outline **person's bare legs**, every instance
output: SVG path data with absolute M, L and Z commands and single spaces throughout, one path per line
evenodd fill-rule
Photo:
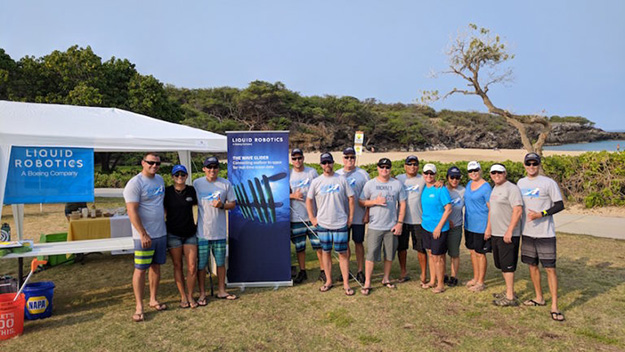
M 506 298 L 509 300 L 513 300 L 515 299 L 514 288 L 514 272 L 502 272 L 503 276 L 506 286 Z
M 298 252 L 296 253 L 300 271 L 305 270 L 306 270 L 306 264 L 305 259 L 306 261 L 306 256 L 305 249 L 304 251 Z
M 473 278 L 469 280 L 465 285 L 469 287 L 474 285 L 477 283 L 479 274 L 479 268 L 478 261 L 475 250 L 469 250 L 470 253 L 471 263 L 473 271 Z
M 151 264 L 149 269 L 148 278 L 150 290 L 150 301 L 149 306 L 155 306 L 160 304 L 157 299 L 157 294 L 160 281 L 160 275 L 161 277 L 160 268 L 160 264 Z
M 197 245 L 183 245 L 183 250 L 187 263 L 186 292 L 187 301 L 194 305 L 195 303 L 193 296 L 194 288 L 196 279 L 197 271 Z
M 382 281 L 384 283 L 390 283 L 390 276 L 392 265 L 392 261 L 390 260 L 384 260 L 384 266 L 383 273 L 384 273 Z
M 556 268 L 544 268 L 547 273 L 548 283 L 552 301 L 551 308 L 551 312 L 559 312 L 558 307 L 558 297 L 557 293 L 558 287 L 558 283 L 556 271 Z
M 331 251 L 323 251 L 322 254 L 323 263 L 323 267 L 325 272 L 326 278 L 325 287 L 329 287 L 333 284 L 332 277 L 332 266 L 331 262 L 332 258 L 331 255 Z
M 218 288 L 218 297 L 223 297 L 228 295 L 228 292 L 226 291 L 225 278 L 226 274 L 226 270 L 225 266 L 217 266 L 217 270 Z
M 365 264 L 365 282 L 364 287 L 367 288 L 371 288 L 371 280 L 374 267 L 374 262 L 366 259 Z
M 365 256 L 364 255 L 364 247 L 363 243 L 354 243 L 355 250 L 357 263 L 358 268 L 358 272 L 362 272 L 364 268 L 364 260 Z
M 145 270 L 142 270 L 135 268 L 133 273 L 133 277 L 132 281 L 133 285 L 133 291 L 135 296 L 136 304 L 136 309 L 135 314 L 143 314 L 143 301 L 142 303 L 144 293 L 145 279 Z
M 197 271 L 197 277 L 199 292 L 199 296 L 198 301 L 202 301 L 206 299 L 206 291 L 205 284 L 207 272 L 207 268 L 203 268 L 203 269 Z
M 431 249 L 430 251 L 428 248 L 427 253 L 429 265 L 430 280 L 427 285 L 431 286 L 429 287 L 434 287 L 436 284 L 436 262 L 434 261 L 434 257 L 431 253 Z
M 319 261 L 320 271 L 325 271 L 324 268 L 325 266 L 323 260 L 323 253 L 322 249 L 318 249 L 316 250 L 318 261 Z
M 397 252 L 397 255 L 400 267 L 400 278 L 403 278 L 407 276 L 407 250 L 401 250 Z
M 435 269 L 436 282 L 438 291 L 443 291 L 444 289 L 444 283 L 445 261 L 445 256 L 444 254 L 442 255 L 432 255 L 433 262 Z
M 427 267 L 428 263 L 427 258 L 427 253 L 417 252 L 418 260 L 420 268 L 420 281 L 421 283 L 425 283 L 427 278 L 426 275 Z
M 346 291 L 350 289 L 349 280 L 349 250 L 346 251 L 338 253 L 339 259 L 339 266 L 340 270 L 343 280 L 343 286 Z
M 457 278 L 458 277 L 459 263 L 459 257 L 451 257 L 451 263 L 450 267 L 451 277 Z
M 475 252 L 478 266 L 478 274 L 476 284 L 484 285 L 485 278 L 487 265 L 487 259 L 485 254 Z
M 181 298 L 180 300 L 182 304 L 189 302 L 185 291 L 185 286 L 184 282 L 183 269 L 182 258 L 183 250 L 182 246 L 175 248 L 170 248 L 169 250 L 173 265 L 175 283 L 179 292 Z
M 529 267 L 530 277 L 534 287 L 536 297 L 534 298 L 535 302 L 540 303 L 544 302 L 544 299 L 541 284 L 541 275 L 539 269 L 537 265 L 529 265 Z

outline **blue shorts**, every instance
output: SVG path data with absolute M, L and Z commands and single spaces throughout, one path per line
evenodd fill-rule
M 184 245 L 197 245 L 198 241 L 197 242 L 197 238 L 195 235 L 188 237 L 183 237 L 168 233 L 167 236 L 167 248 L 170 249 L 182 247 Z
M 151 246 L 148 248 L 142 248 L 141 240 L 134 239 L 134 263 L 136 269 L 142 270 L 146 270 L 153 264 L 159 264 L 157 265 L 165 264 L 166 260 L 167 241 L 167 237 L 163 236 L 155 239 L 151 239 Z
M 318 237 L 309 230 L 308 227 L 312 228 L 312 224 L 309 221 L 305 224 L 301 222 L 291 222 L 291 241 L 295 246 L 296 252 L 301 252 L 305 251 L 306 245 L 306 238 L 308 237 L 311 243 L 311 247 L 315 250 L 321 249 L 321 245 Z
M 351 239 L 355 242 L 353 243 L 358 243 L 360 244 L 364 242 L 365 236 L 365 225 L 363 224 L 352 224 L 350 228 L 351 235 Z
M 330 252 L 334 245 L 334 250 L 339 253 L 347 251 L 349 238 L 348 234 L 348 230 L 347 226 L 339 229 L 333 230 L 324 228 L 318 225 L 317 228 L 317 234 L 319 237 L 321 244 L 322 250 L 326 252 Z
M 226 239 L 216 240 L 207 240 L 199 237 L 198 242 L 198 270 L 202 270 L 207 267 L 210 253 L 211 249 L 216 262 L 216 266 L 221 267 L 225 266 L 226 248 Z

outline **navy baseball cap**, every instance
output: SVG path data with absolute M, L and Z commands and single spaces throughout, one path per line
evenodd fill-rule
M 188 173 L 186 167 L 183 165 L 175 165 L 172 170 L 172 175 L 174 175 L 178 172 L 182 172 L 188 175 Z
M 386 158 L 382 158 L 378 161 L 377 166 L 391 166 L 392 168 L 392 163 L 390 159 Z
M 524 159 L 524 163 L 528 162 L 529 161 L 535 161 L 539 163 L 539 164 L 541 163 L 541 159 L 539 155 L 535 153 L 527 153 Z
M 343 155 L 355 155 L 356 153 L 355 149 L 351 147 L 348 147 L 343 150 Z
M 203 164 L 204 168 L 205 167 L 212 165 L 219 165 L 219 162 L 217 157 L 213 156 L 206 158 Z
M 298 148 L 293 148 L 291 152 L 291 156 L 293 156 L 298 155 L 298 154 L 303 156 L 303 152 L 302 150 Z
M 461 176 L 461 172 L 459 168 L 455 166 L 451 166 L 447 171 L 447 177 L 452 176 Z
M 320 156 L 320 161 L 321 163 L 325 162 L 329 162 L 333 163 L 334 161 L 332 154 L 328 153 L 322 153 Z
M 405 164 L 407 164 L 413 162 L 419 163 L 419 161 L 418 157 L 414 155 L 409 155 L 405 160 Z

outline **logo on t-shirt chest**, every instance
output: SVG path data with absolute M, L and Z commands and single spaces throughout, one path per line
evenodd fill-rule
M 535 188 L 525 188 L 521 190 L 523 197 L 530 198 L 539 198 L 541 194 L 540 190 L 541 189 L 537 187 Z
M 410 186 L 409 185 L 405 185 L 404 187 L 406 192 L 416 193 L 420 192 L 420 188 L 418 184 Z
M 334 184 L 330 185 L 325 185 L 321 187 L 320 192 L 322 194 L 326 194 L 339 193 L 340 191 L 340 185 L 338 184 Z

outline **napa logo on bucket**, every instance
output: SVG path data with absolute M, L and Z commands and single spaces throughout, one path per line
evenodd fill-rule
M 44 313 L 49 304 L 48 299 L 44 296 L 36 296 L 32 297 L 29 297 L 26 304 L 27 309 L 30 314 L 39 314 Z

